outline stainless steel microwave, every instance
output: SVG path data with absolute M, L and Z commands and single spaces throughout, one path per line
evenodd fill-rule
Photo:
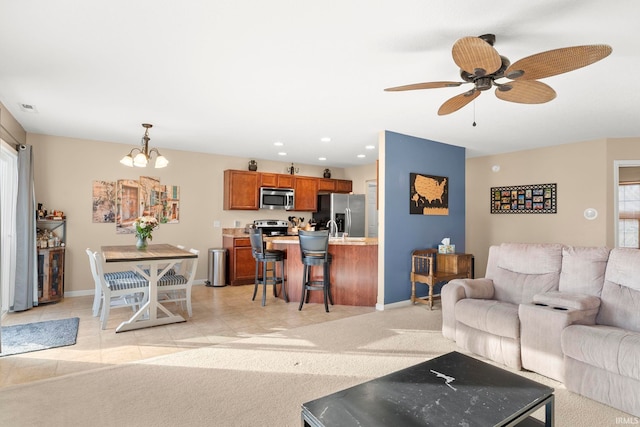
M 269 209 L 276 210 L 274 209 L 290 210 L 294 209 L 294 189 L 272 188 L 260 187 L 260 209 Z

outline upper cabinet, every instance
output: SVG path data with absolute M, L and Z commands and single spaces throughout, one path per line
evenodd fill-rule
M 300 176 L 296 176 L 294 181 L 295 199 L 295 211 L 308 211 L 315 212 L 317 208 L 318 182 L 318 178 Z
M 344 180 L 338 179 L 340 180 L 336 180 L 336 188 L 335 192 L 342 193 L 351 193 L 352 191 L 352 181 L 350 180 Z
M 294 179 L 293 175 L 280 174 L 274 173 L 260 173 L 261 177 L 260 184 L 261 187 L 278 188 L 293 188 L 294 184 L 293 183 Z
M 293 188 L 295 192 L 295 210 L 313 212 L 317 211 L 317 193 L 350 193 L 352 189 L 352 180 L 331 179 L 275 173 L 238 170 L 224 170 L 224 198 L 223 209 L 228 210 L 259 210 L 259 197 L 260 187 L 279 188 Z
M 228 170 L 224 170 L 224 197 L 223 208 L 226 210 L 255 210 L 259 209 L 259 199 L 260 173 L 250 171 Z

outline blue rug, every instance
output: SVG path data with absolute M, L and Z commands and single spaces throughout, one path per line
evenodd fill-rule
M 76 343 L 79 321 L 79 317 L 65 319 L 45 321 L 18 325 L 4 326 L 1 329 L 1 340 L 0 357 L 42 350 L 57 347 L 73 345 Z

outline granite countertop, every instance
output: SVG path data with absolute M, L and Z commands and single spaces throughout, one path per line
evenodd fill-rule
M 343 240 L 342 238 L 330 238 L 329 245 L 352 245 L 363 246 L 378 245 L 378 238 L 352 237 L 348 237 Z M 265 237 L 265 241 L 274 243 L 287 244 L 299 244 L 298 236 L 272 236 L 270 237 Z
M 223 228 L 222 230 L 222 234 L 223 236 L 234 237 L 249 237 L 249 234 L 245 232 L 245 228 Z

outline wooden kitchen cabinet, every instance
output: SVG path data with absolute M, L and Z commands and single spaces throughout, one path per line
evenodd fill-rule
M 38 248 L 38 302 L 43 303 L 56 302 L 62 299 L 64 295 L 64 273 L 65 247 L 54 247 L 52 248 Z
M 295 211 L 306 211 L 315 212 L 317 208 L 317 193 L 352 193 L 352 181 L 348 180 L 322 178 L 265 172 L 260 172 L 237 170 L 224 170 L 224 201 L 223 206 L 224 210 L 259 210 L 259 202 L 260 187 L 277 188 L 293 188 L 295 192 Z
M 327 192 L 331 193 L 336 192 L 336 181 L 338 180 L 333 179 L 322 178 L 318 179 L 318 191 L 321 192 Z
M 352 181 L 350 180 L 344 180 L 338 179 L 340 180 L 336 180 L 336 190 L 334 190 L 338 193 L 351 193 L 352 191 Z
M 255 261 L 253 257 L 251 244 L 249 237 L 234 237 L 225 235 L 223 238 L 223 247 L 227 250 L 229 258 L 228 263 L 229 270 L 228 273 L 230 285 L 238 285 L 253 284 L 255 277 Z
M 293 188 L 293 176 L 291 175 L 271 173 L 261 173 L 260 185 L 261 187 L 278 188 Z
M 306 211 L 315 212 L 317 208 L 318 182 L 318 178 L 300 176 L 296 176 L 294 181 L 295 199 L 295 211 Z
M 259 210 L 259 198 L 260 174 L 252 171 L 224 170 L 224 197 L 223 210 Z

